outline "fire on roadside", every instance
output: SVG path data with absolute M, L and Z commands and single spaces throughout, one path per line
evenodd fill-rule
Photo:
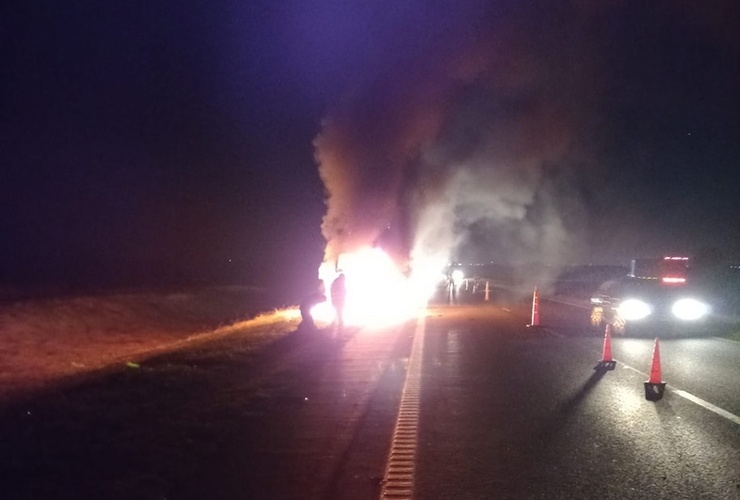
M 331 303 L 330 285 L 340 272 L 345 275 L 346 283 L 345 324 L 352 326 L 383 326 L 402 322 L 416 315 L 420 307 L 424 307 L 433 290 L 423 285 L 424 281 L 404 274 L 390 257 L 382 249 L 375 247 L 363 247 L 354 252 L 341 254 L 337 264 L 326 262 L 319 267 L 319 277 L 324 283 L 328 301 L 319 304 L 312 309 L 312 314 L 318 322 L 331 323 L 334 319 L 334 309 Z

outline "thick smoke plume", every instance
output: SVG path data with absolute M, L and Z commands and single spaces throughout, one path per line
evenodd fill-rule
M 444 26 L 410 57 L 392 56 L 386 65 L 356 86 L 324 121 L 322 132 L 315 141 L 317 162 L 329 197 L 322 230 L 327 242 L 325 260 L 332 263 L 338 255 L 362 245 L 379 244 L 391 250 L 400 263 L 432 258 L 498 262 L 561 261 L 578 250 L 583 223 L 579 187 L 579 167 L 585 163 L 584 145 L 596 80 L 584 36 L 593 12 L 561 7 L 538 7 L 524 13 L 518 6 L 497 11 L 471 10 L 470 23 Z M 420 35 L 412 29 L 398 37 Z

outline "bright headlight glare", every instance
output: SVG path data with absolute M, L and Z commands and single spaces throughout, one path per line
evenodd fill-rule
M 646 303 L 637 299 L 628 299 L 621 303 L 618 308 L 618 312 L 621 317 L 626 320 L 639 320 L 644 318 L 651 314 L 651 307 Z
M 673 315 L 680 319 L 689 321 L 701 319 L 709 313 L 709 305 L 694 299 L 686 298 L 678 300 L 674 303 L 671 309 Z
M 455 285 L 459 285 L 463 282 L 464 278 L 464 272 L 458 269 L 452 272 L 452 279 Z

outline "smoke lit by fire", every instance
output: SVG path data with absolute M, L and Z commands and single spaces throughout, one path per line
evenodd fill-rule
M 576 122 L 581 120 L 590 93 L 584 79 L 590 78 L 578 16 L 544 26 L 552 12 L 529 12 L 523 17 L 512 11 L 479 23 L 474 20 L 484 13 L 472 8 L 466 23 L 437 26 L 428 46 L 416 47 L 415 57 L 390 57 L 386 64 L 351 90 L 326 118 L 315 144 L 320 174 L 329 195 L 322 230 L 327 242 L 324 261 L 332 267 L 340 256 L 364 247 L 382 246 L 392 257 L 400 272 L 411 272 L 420 267 L 439 266 L 451 259 L 514 261 L 530 260 L 554 261 L 575 250 L 580 223 L 578 191 L 572 182 L 578 157 Z M 412 26 L 408 29 L 402 36 L 419 35 Z
M 384 33 L 377 52 L 385 54 L 354 78 L 353 84 L 325 118 L 315 144 L 316 159 L 327 194 L 327 209 L 321 229 L 327 242 L 323 265 L 334 270 L 339 259 L 363 248 L 383 248 L 390 257 L 399 276 L 433 275 L 420 269 L 438 269 L 449 260 L 519 264 L 529 262 L 557 263 L 578 258 L 588 231 L 585 185 L 594 183 L 592 147 L 600 130 L 599 112 L 605 101 L 604 69 L 593 37 L 599 26 L 610 26 L 610 12 L 619 2 L 485 2 L 463 1 L 444 5 L 441 11 L 428 4 Z M 360 290 L 360 281 L 379 278 L 347 267 L 348 277 Z M 384 284 L 372 284 L 389 291 L 402 281 L 391 278 Z

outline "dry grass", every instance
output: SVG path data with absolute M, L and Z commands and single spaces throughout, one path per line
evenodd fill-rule
M 117 364 L 137 364 L 143 359 L 162 352 L 230 335 L 249 333 L 254 339 L 255 345 L 295 328 L 298 322 L 298 312 L 294 309 L 259 314 L 260 298 L 256 291 L 245 287 L 222 287 L 162 293 L 150 291 L 20 301 L 0 306 L 0 397 L 43 387 L 62 378 L 75 376 Z

